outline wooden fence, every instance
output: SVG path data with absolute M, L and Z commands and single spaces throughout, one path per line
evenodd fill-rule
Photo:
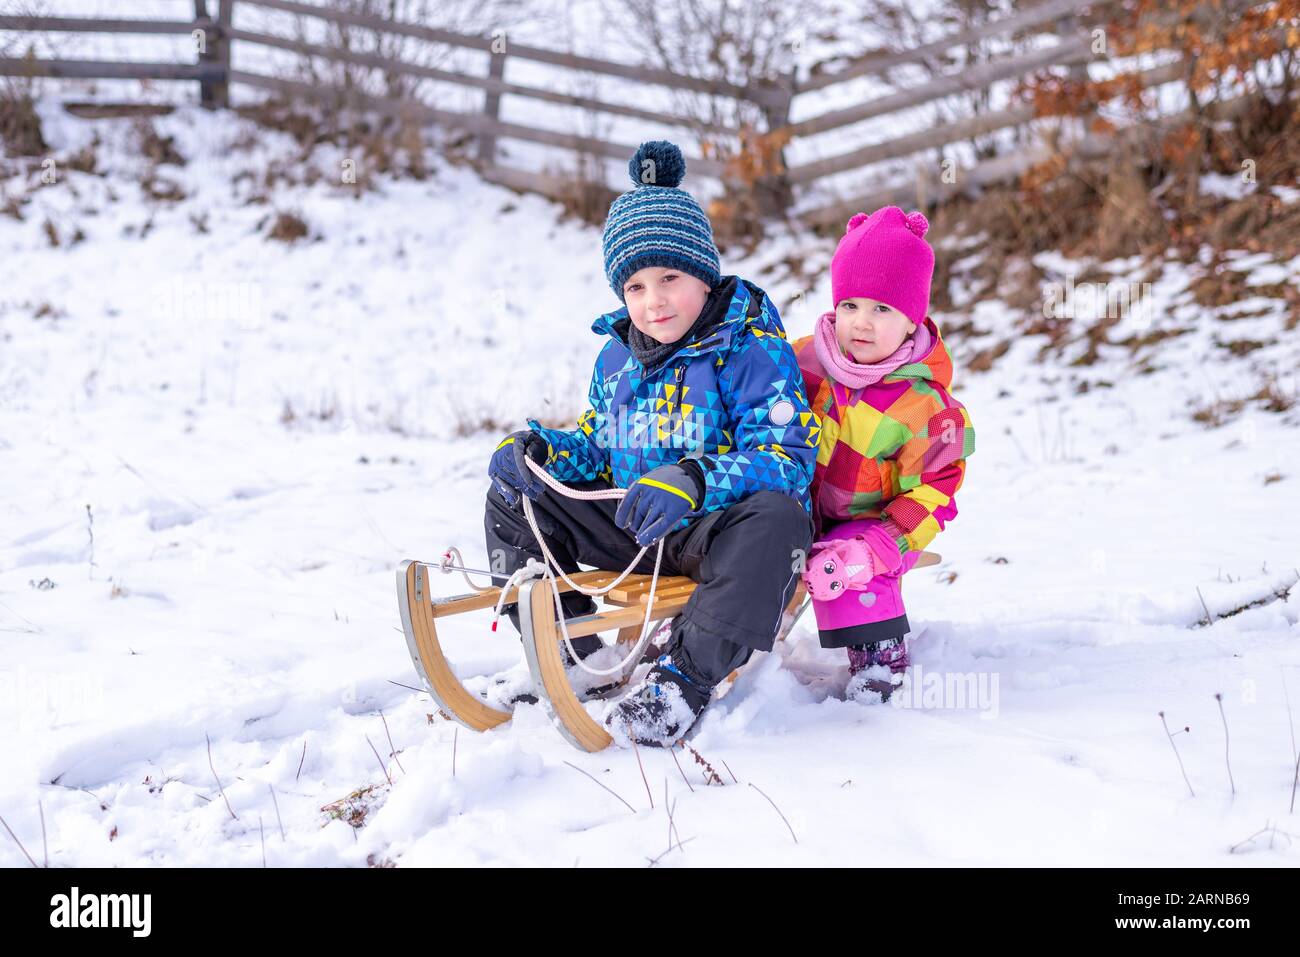
M 686 76 L 674 72 L 480 37 L 290 0 L 195 0 L 193 21 L 0 16 L 0 31 L 192 35 L 197 53 L 193 63 L 0 58 L 0 76 L 198 81 L 202 105 L 213 108 L 229 106 L 231 84 L 240 84 L 283 96 L 337 103 L 344 95 L 349 106 L 466 131 L 478 139 L 478 158 L 485 175 L 513 187 L 553 194 L 572 188 L 572 179 L 502 165 L 497 140 L 514 139 L 585 156 L 626 160 L 636 146 L 500 118 L 503 95 L 579 108 L 595 116 L 620 117 L 683 128 L 702 140 L 740 145 L 743 131 L 691 116 L 508 81 L 505 77 L 508 59 L 541 63 L 572 73 L 628 80 L 662 90 L 711 95 L 746 105 L 763 120 L 759 134 L 782 134 L 791 143 L 842 131 L 847 127 L 1025 76 L 1054 65 L 1082 71 L 1095 56 L 1080 16 L 1107 6 L 1112 0 L 1046 0 L 1011 15 L 908 50 L 865 57 L 838 71 L 798 80 L 793 75 L 743 85 Z M 787 146 L 763 182 L 764 213 L 780 213 L 819 180 L 913 157 L 916 181 L 894 182 L 867 194 L 836 200 L 800 213 L 812 223 L 831 223 L 850 212 L 891 201 L 926 203 L 940 199 L 957 184 L 944 183 L 931 151 L 979 136 L 1026 125 L 1034 116 L 1030 106 L 980 113 L 793 166 L 786 165 Z M 445 110 L 411 97 L 389 98 L 232 68 L 232 44 L 250 44 L 399 76 L 438 81 L 483 91 L 483 108 L 477 112 Z M 486 53 L 486 70 L 481 75 L 405 62 L 389 57 L 236 27 L 236 5 L 307 17 L 328 24 Z M 947 74 L 939 73 L 914 86 L 790 122 L 793 107 L 824 98 L 826 89 L 908 65 L 930 64 L 944 51 L 990 38 L 1027 35 L 1055 36 L 1057 42 Z M 958 172 L 959 188 L 968 189 L 1016 176 L 1038 157 L 1031 149 L 986 160 Z M 717 156 L 687 156 L 693 173 L 730 180 L 734 169 Z M 1139 82 L 1151 86 L 1176 79 L 1184 68 L 1175 62 L 1138 73 Z

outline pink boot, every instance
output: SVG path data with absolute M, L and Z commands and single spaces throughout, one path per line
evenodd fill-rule
M 850 679 L 846 692 L 846 698 L 867 703 L 886 702 L 902 681 L 902 676 L 910 663 L 907 648 L 902 637 L 883 640 L 869 645 L 848 647 Z

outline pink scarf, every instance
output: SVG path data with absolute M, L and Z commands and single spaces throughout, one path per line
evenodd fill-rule
M 914 332 L 890 356 L 874 363 L 859 363 L 841 351 L 836 337 L 835 313 L 831 311 L 824 314 L 818 319 L 814 333 L 814 343 L 817 356 L 832 379 L 851 389 L 858 389 L 878 382 L 885 376 L 910 363 L 921 360 L 929 351 L 933 343 L 928 327 L 924 323 L 918 324 Z

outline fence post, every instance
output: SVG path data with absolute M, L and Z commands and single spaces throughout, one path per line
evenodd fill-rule
M 1057 30 L 1059 37 L 1063 40 L 1077 33 L 1082 25 L 1078 16 L 1072 13 L 1060 18 L 1057 22 Z M 1090 81 L 1090 74 L 1088 62 L 1073 64 L 1068 68 L 1067 73 L 1070 81 L 1074 83 L 1085 84 Z M 1081 129 L 1081 135 L 1086 137 L 1091 135 L 1091 128 L 1097 117 L 1096 110 L 1088 109 L 1081 112 L 1078 117 Z
M 218 51 L 217 63 L 221 68 L 221 78 L 214 85 L 214 98 L 218 107 L 229 108 L 229 76 L 231 68 L 231 41 L 227 33 L 233 27 L 233 12 L 236 0 L 218 0 L 218 15 L 216 24 Z
M 231 25 L 234 0 L 218 0 L 218 15 L 215 24 L 209 17 L 206 0 L 194 0 L 195 20 L 204 33 L 204 44 L 198 58 L 199 65 L 220 68 L 221 72 L 219 79 L 203 78 L 200 82 L 200 105 L 206 109 L 225 108 L 229 106 L 228 87 L 228 77 L 230 65 L 230 46 L 224 31 Z
M 793 191 L 789 181 L 784 144 L 780 144 L 772 156 L 776 164 L 776 170 L 759 178 L 755 185 L 759 213 L 764 216 L 782 216 L 793 202 Z M 780 133 L 789 123 L 789 116 L 796 85 L 796 76 L 794 70 L 777 81 L 768 81 L 763 84 L 763 97 L 759 105 L 763 113 L 766 127 L 764 134 L 768 136 Z
M 216 50 L 217 36 L 207 10 L 206 0 L 194 0 L 194 20 L 197 32 L 202 31 L 201 43 L 196 52 L 198 65 L 202 66 L 212 63 Z M 210 79 L 204 78 L 199 80 L 200 86 L 200 105 L 206 109 L 214 109 L 214 93 Z
M 478 145 L 478 154 L 480 162 L 489 167 L 495 165 L 496 143 L 496 135 L 486 132 L 480 135 Z M 501 80 L 504 76 L 506 53 L 493 50 L 490 55 L 488 78 Z M 499 120 L 501 93 L 488 90 L 485 96 L 484 105 L 484 115 L 493 120 Z
M 218 0 L 217 20 L 213 22 L 207 12 L 206 0 L 195 0 L 195 16 L 205 35 L 204 47 L 199 56 L 199 65 L 219 68 L 220 75 L 218 79 L 205 78 L 200 81 L 200 104 L 207 109 L 228 108 L 229 100 L 230 43 L 226 33 L 232 23 L 234 0 Z

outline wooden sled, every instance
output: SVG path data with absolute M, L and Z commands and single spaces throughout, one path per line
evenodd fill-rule
M 437 636 L 437 619 L 496 606 L 499 590 L 436 598 L 429 593 L 430 572 L 438 566 L 407 560 L 397 569 L 397 593 L 403 628 L 415 670 L 442 712 L 474 731 L 486 731 L 511 719 L 512 713 L 490 705 L 459 682 L 443 652 Z M 605 749 L 612 740 L 602 725 L 590 716 L 568 680 L 561 648 L 563 640 L 551 585 L 543 578 L 525 580 L 507 594 L 506 603 L 518 602 L 522 645 L 538 698 L 562 734 L 576 747 L 593 752 Z M 634 643 L 640 634 L 652 576 L 631 574 L 601 599 L 609 608 L 566 621 L 571 639 L 617 629 L 619 645 Z M 684 609 L 697 584 L 685 576 L 660 576 L 652 612 L 652 630 Z M 783 640 L 794 627 L 807 595 L 801 581 L 786 609 L 776 640 Z M 569 575 L 585 587 L 603 587 L 618 577 L 616 572 L 588 571 Z M 937 554 L 923 552 L 914 567 L 931 566 L 941 561 Z M 562 593 L 573 589 L 561 579 L 556 583 Z M 636 670 L 629 666 L 624 681 Z M 725 679 L 733 682 L 738 670 Z

